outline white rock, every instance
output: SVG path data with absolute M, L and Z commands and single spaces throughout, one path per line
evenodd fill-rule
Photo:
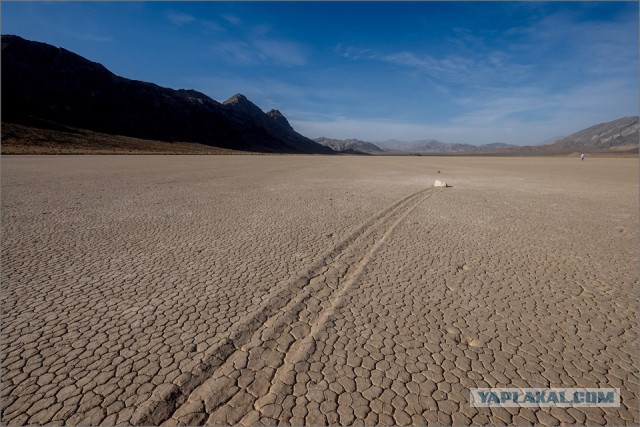
M 447 187 L 447 183 L 443 181 L 437 180 L 436 180 L 434 184 L 434 187 Z

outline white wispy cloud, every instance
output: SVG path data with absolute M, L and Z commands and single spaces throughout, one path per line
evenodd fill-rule
M 213 53 L 236 63 L 244 65 L 251 65 L 263 63 L 269 63 L 287 67 L 292 66 L 301 66 L 307 64 L 307 54 L 303 46 L 295 42 L 284 40 L 265 38 L 250 38 L 241 40 L 235 39 L 227 40 L 223 40 L 213 43 L 212 48 Z
M 114 37 L 110 35 L 101 35 L 92 33 L 88 33 L 74 32 L 72 31 L 68 33 L 74 37 L 84 41 L 104 43 L 109 43 L 115 41 Z
M 242 22 L 240 18 L 235 15 L 231 14 L 224 14 L 220 17 L 229 23 L 235 26 L 240 26 Z
M 354 137 L 376 141 L 390 138 L 409 139 L 435 138 L 450 142 L 485 143 L 499 141 L 517 144 L 531 144 L 562 134 L 568 134 L 597 123 L 615 119 L 627 115 L 637 114 L 638 66 L 637 40 L 630 38 L 630 34 L 637 38 L 637 17 L 632 14 L 615 19 L 580 21 L 580 15 L 562 11 L 548 15 L 542 14 L 525 27 L 513 28 L 501 34 L 492 33 L 487 40 L 481 32 L 472 32 L 463 28 L 454 29 L 455 37 L 446 40 L 448 53 L 438 55 L 432 51 L 406 50 L 396 51 L 340 45 L 335 48 L 337 55 L 352 61 L 370 61 L 400 67 L 428 79 L 419 80 L 439 86 L 444 97 L 439 101 L 451 107 L 448 119 L 438 123 L 431 120 L 419 124 L 416 119 L 405 121 L 392 117 L 381 120 L 375 117 L 346 120 L 339 119 L 300 120 L 296 124 L 313 136 Z
M 409 51 L 387 52 L 379 52 L 372 48 L 360 49 L 350 46 L 337 45 L 336 51 L 340 56 L 352 60 L 364 60 L 375 61 L 402 66 L 419 71 L 442 82 L 469 85 L 488 84 L 495 81 L 498 74 L 503 82 L 513 84 L 524 80 L 532 67 L 525 64 L 520 64 L 510 61 L 510 55 L 502 51 L 497 50 L 472 57 L 457 55 L 450 55 L 442 57 L 438 57 L 428 54 Z
M 581 70 L 598 76 L 609 76 L 633 73 L 637 74 L 638 53 L 637 48 L 637 16 L 626 16 L 617 20 L 605 21 L 581 21 L 567 12 L 558 12 L 533 23 L 530 27 L 512 29 L 512 35 L 518 35 L 523 39 L 515 44 L 516 49 L 526 49 L 532 52 L 539 52 L 539 56 L 548 55 L 560 51 L 565 57 L 558 57 L 559 61 L 555 64 L 551 63 L 552 68 L 567 67 L 572 69 L 580 67 Z M 632 40 L 629 36 L 631 27 L 636 29 Z
M 303 48 L 295 42 L 274 40 L 263 39 L 259 40 L 255 40 L 253 44 L 260 59 L 272 61 L 284 65 L 305 65 L 307 61 L 307 56 Z
M 224 29 L 219 23 L 209 20 L 201 20 L 203 19 L 197 21 L 205 28 L 205 29 L 220 32 L 220 31 L 224 31 Z
M 188 26 L 197 26 L 206 30 L 216 32 L 224 32 L 225 28 L 219 23 L 213 20 L 197 18 L 190 14 L 183 12 L 178 12 L 170 10 L 165 13 L 166 18 L 174 25 L 179 27 Z
M 391 52 L 369 47 L 365 48 L 338 45 L 335 50 L 340 56 L 355 61 L 373 61 L 397 65 L 418 71 L 443 83 L 454 84 L 472 88 L 482 86 L 486 88 L 512 86 L 516 87 L 533 82 L 546 80 L 551 85 L 563 84 L 568 87 L 580 83 L 574 76 L 580 74 L 588 74 L 590 78 L 609 78 L 613 76 L 637 79 L 638 61 L 637 40 L 629 39 L 630 29 L 636 29 L 633 37 L 637 38 L 637 16 L 630 14 L 611 20 L 580 20 L 580 15 L 563 10 L 552 14 L 543 15 L 526 26 L 514 27 L 500 34 L 492 33 L 489 42 L 481 30 L 476 32 L 463 28 L 452 29 L 454 36 L 445 38 L 443 43 L 450 48 L 451 54 L 439 55 L 428 52 L 403 50 Z
M 187 24 L 196 22 L 196 18 L 189 14 L 183 12 L 167 11 L 166 16 L 169 20 L 169 21 L 175 25 L 181 26 Z
M 213 52 L 221 57 L 234 62 L 242 64 L 250 64 L 255 63 L 256 57 L 250 45 L 244 41 L 232 40 L 227 41 L 220 41 L 215 43 L 212 47 Z

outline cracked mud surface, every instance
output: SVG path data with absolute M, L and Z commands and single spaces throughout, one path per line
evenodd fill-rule
M 277 156 L 239 157 L 12 157 L 2 156 L 2 424 L 130 425 L 183 424 L 405 425 L 534 424 L 638 425 L 638 159 L 541 159 Z M 468 403 L 470 387 L 616 387 L 622 390 L 620 408 L 471 408 Z M 434 179 L 445 179 L 453 188 L 432 189 Z

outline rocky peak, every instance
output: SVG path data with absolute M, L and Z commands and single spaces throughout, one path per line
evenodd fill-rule
M 243 112 L 255 117 L 255 116 L 259 116 L 265 113 L 257 106 L 247 99 L 244 95 L 240 94 L 236 94 L 222 103 L 224 105 Z
M 270 118 L 274 120 L 278 125 L 287 129 L 289 129 L 293 130 L 293 129 L 285 117 L 280 111 L 276 109 L 273 109 L 266 113 Z
M 243 95 L 238 93 L 223 102 L 223 104 L 228 105 L 238 104 L 245 103 L 250 103 L 250 101 Z

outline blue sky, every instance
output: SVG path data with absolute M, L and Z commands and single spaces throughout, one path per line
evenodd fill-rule
M 119 75 L 174 88 L 193 88 L 221 101 L 241 92 L 265 111 L 275 107 L 284 113 L 296 130 L 309 137 L 357 138 L 370 141 L 431 139 L 478 144 L 497 142 L 531 144 L 571 133 L 591 125 L 638 113 L 638 2 L 283 2 L 279 3 L 217 2 L 18 3 L 2 1 L 2 34 L 12 34 L 66 48 L 99 63 Z

